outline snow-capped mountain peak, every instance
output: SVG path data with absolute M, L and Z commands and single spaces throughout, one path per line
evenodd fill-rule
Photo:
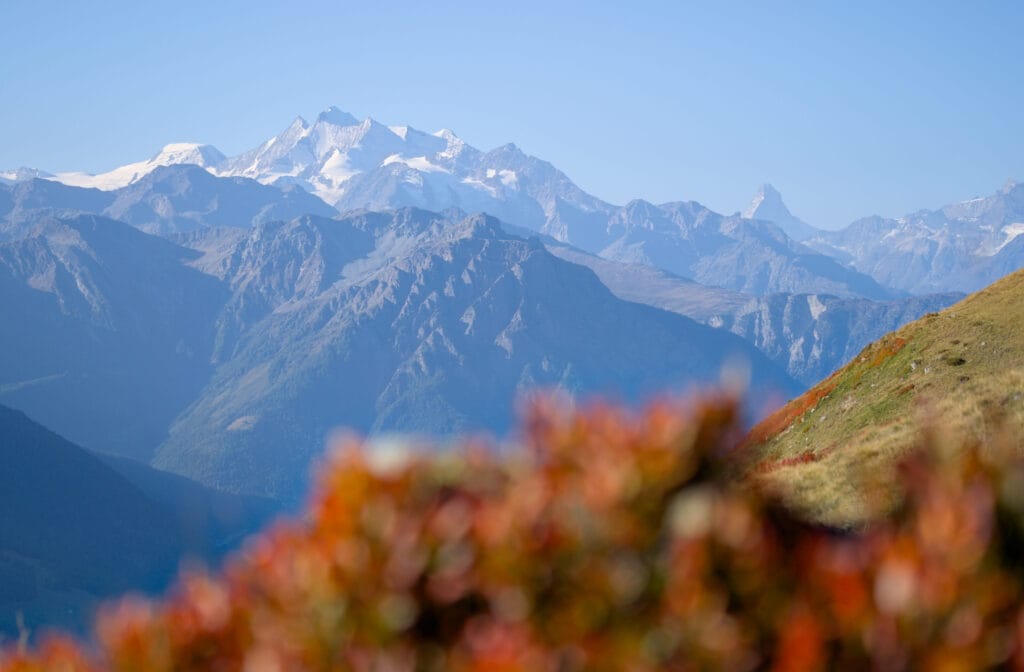
M 220 165 L 227 157 L 216 148 L 211 145 L 192 143 L 171 143 L 163 147 L 149 162 L 155 165 L 167 165 L 192 164 L 207 168 L 214 168 Z
M 193 163 L 219 177 L 246 177 L 267 185 L 300 187 L 341 211 L 364 209 L 379 210 L 410 206 L 436 211 L 457 208 L 467 212 L 485 212 L 512 223 L 594 251 L 631 244 L 617 238 L 636 230 L 650 230 L 670 238 L 679 234 L 679 226 L 658 215 L 639 225 L 624 228 L 608 225 L 618 208 L 583 191 L 552 164 L 528 154 L 511 142 L 483 153 L 446 128 L 430 134 L 407 125 L 385 125 L 367 116 L 362 121 L 334 106 L 320 113 L 311 122 L 297 116 L 282 132 L 241 155 L 227 158 L 209 146 L 181 143 L 167 146 L 149 160 L 124 166 L 104 175 L 64 174 L 52 178 L 68 184 L 113 190 L 136 182 L 162 164 Z M 782 198 L 766 189 L 761 198 L 761 206 Z M 608 249 L 607 255 L 627 254 L 626 249 Z
M 744 211 L 742 216 L 747 219 L 764 218 L 758 217 L 758 213 L 768 210 L 780 210 L 784 211 L 786 215 L 790 214 L 783 201 L 780 193 L 769 183 L 762 183 L 755 193 L 747 209 Z
M 308 132 L 310 125 L 303 116 L 296 116 L 286 130 L 280 135 L 289 136 L 300 136 Z M 282 137 L 280 136 L 276 136 L 270 140 Z
M 793 239 L 799 241 L 805 240 L 815 235 L 819 231 L 792 214 L 786 206 L 779 191 L 769 183 L 764 183 L 759 187 L 746 210 L 742 213 L 742 217 L 746 219 L 757 219 L 773 222 L 781 228 Z
M 121 188 L 134 183 L 157 168 L 163 166 L 193 164 L 214 172 L 227 158 L 213 146 L 194 143 L 172 143 L 165 146 L 150 159 L 125 165 L 104 173 L 94 175 L 82 172 L 59 173 L 48 178 L 72 186 L 95 188 L 108 191 Z
M 511 143 L 483 153 L 446 128 L 430 134 L 407 125 L 385 125 L 368 116 L 361 120 L 337 107 L 328 107 L 310 122 L 299 115 L 280 133 L 241 155 L 226 157 L 208 144 L 182 143 L 169 144 L 150 159 L 125 165 L 103 174 L 63 173 L 48 178 L 70 185 L 111 191 L 134 183 L 161 165 L 195 164 L 220 177 L 246 177 L 268 185 L 297 185 L 339 209 L 384 208 L 408 205 L 439 210 L 454 207 L 470 211 L 485 211 L 539 230 L 548 226 L 553 218 L 561 221 L 551 231 L 568 237 L 567 228 L 581 227 L 591 214 L 608 211 L 611 206 L 583 192 L 551 164 L 528 155 Z M 20 179 L 14 171 L 0 175 L 8 183 Z M 580 210 L 572 216 L 565 208 Z
M 858 220 L 838 231 L 822 232 L 807 244 L 813 248 L 845 259 L 854 267 L 899 290 L 916 293 L 943 291 L 975 291 L 1020 268 L 1024 257 L 1024 186 L 1011 180 L 993 194 L 955 202 L 935 210 L 924 209 L 896 218 L 873 216 Z
M 0 184 L 20 182 L 37 178 L 44 179 L 51 178 L 52 174 L 40 170 L 23 166 L 12 170 L 0 171 Z

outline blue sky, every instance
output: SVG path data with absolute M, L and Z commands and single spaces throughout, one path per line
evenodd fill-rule
M 6 0 L 0 13 L 0 166 L 99 171 L 152 155 L 167 141 L 201 141 L 234 155 L 279 132 L 298 114 L 310 118 L 329 104 L 391 124 L 405 123 L 430 131 L 447 126 L 483 150 L 510 141 L 560 167 L 583 188 L 610 201 L 696 199 L 722 212 L 741 210 L 760 181 L 775 183 L 794 212 L 812 223 L 833 228 L 864 214 L 891 215 L 993 192 L 1009 177 L 1024 179 L 1024 50 L 1020 45 L 1024 3 L 864 2 L 851 3 L 515 2 L 498 3 L 390 2 L 49 2 Z

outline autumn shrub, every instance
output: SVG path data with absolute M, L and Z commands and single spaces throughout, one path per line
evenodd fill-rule
M 335 449 L 302 519 L 277 524 L 249 542 L 218 575 L 191 571 L 159 602 L 127 598 L 102 610 L 90 644 L 52 638 L 31 651 L 10 650 L 0 662 L 0 670 L 341 670 L 395 672 L 420 670 L 507 671 L 765 669 L 974 669 L 1024 666 L 1024 468 L 1001 444 L 936 451 L 929 436 L 901 469 L 905 503 L 893 517 L 853 532 L 835 532 L 796 519 L 744 481 L 743 438 L 734 403 L 723 397 L 655 405 L 637 415 L 605 406 L 578 412 L 553 404 L 539 405 L 524 423 L 519 449 L 494 451 L 472 444 L 445 454 L 378 452 L 352 441 Z

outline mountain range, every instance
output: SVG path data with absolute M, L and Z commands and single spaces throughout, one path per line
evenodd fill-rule
M 994 194 L 948 205 L 936 210 L 921 210 L 896 219 L 873 217 L 861 219 L 836 232 L 821 232 L 806 242 L 810 246 L 872 276 L 885 286 L 912 293 L 956 291 L 965 292 L 975 291 L 1024 266 L 1024 185 L 1010 181 Z
M 458 208 L 466 212 L 486 212 L 498 218 L 612 260 L 648 264 L 697 281 L 755 294 L 786 293 L 824 293 L 849 298 L 893 299 L 910 294 L 972 291 L 1021 266 L 1024 260 L 1022 188 L 1012 181 L 996 194 L 896 218 L 866 217 L 837 232 L 815 228 L 791 213 L 774 186 L 762 185 L 743 214 L 719 215 L 692 201 L 656 205 L 639 200 L 619 207 L 585 192 L 554 166 L 509 144 L 485 152 L 473 147 L 446 128 L 430 134 L 408 126 L 384 125 L 370 118 L 360 120 L 332 106 L 310 122 L 298 116 L 283 132 L 232 158 L 209 145 L 177 142 L 166 146 L 152 157 L 101 174 L 51 173 L 29 167 L 0 173 L 0 185 L 39 179 L 116 194 L 116 204 L 93 192 L 69 194 L 66 206 L 107 215 L 158 234 L 211 225 L 241 226 L 253 221 L 290 218 L 299 214 L 330 214 L 323 204 L 340 212 L 358 209 L 379 210 L 410 206 L 435 211 Z M 202 185 L 199 176 L 192 176 L 184 187 L 180 175 L 159 175 L 168 166 L 196 165 L 211 175 L 233 178 L 235 187 Z M 24 198 L 0 193 L 0 211 L 30 207 Z M 270 196 L 238 177 L 281 188 L 288 197 Z M 156 172 L 161 186 L 130 189 Z M 89 199 L 104 199 L 103 206 L 76 207 Z M 222 204 L 210 193 L 225 189 Z M 183 208 L 182 196 L 192 201 Z
M 37 424 L 22 413 L 0 405 L 0 637 L 18 638 L 20 626 L 34 633 L 39 627 L 59 625 L 81 630 L 90 623 L 92 610 L 101 598 L 129 590 L 159 590 L 166 586 L 184 557 L 213 562 L 238 544 L 239 538 L 258 529 L 276 509 L 270 501 L 215 492 L 187 480 L 124 458 L 91 453 Z
M 328 429 L 340 423 L 364 432 L 415 431 L 438 433 L 507 428 L 514 397 L 537 385 L 638 399 L 657 390 L 710 381 L 735 354 L 753 364 L 755 385 L 788 392 L 814 383 L 874 338 L 958 299 L 975 281 L 1018 265 L 1018 187 L 916 218 L 933 227 L 877 218 L 837 232 L 818 230 L 792 214 L 774 187 L 762 185 L 746 212 L 723 216 L 694 201 L 613 205 L 585 192 L 554 166 L 509 145 L 481 152 L 447 130 L 429 134 L 407 126 L 388 126 L 329 108 L 310 123 L 299 117 L 280 134 L 233 158 L 205 144 L 170 144 L 151 158 L 98 175 L 25 169 L 0 174 L 0 291 L 8 319 L 0 328 L 0 397 L 79 443 L 150 461 L 225 489 L 293 498 Z M 896 269 L 941 263 L 933 282 L 903 282 Z
M 894 219 L 866 217 L 837 232 L 815 228 L 790 212 L 779 191 L 765 183 L 743 213 L 720 214 L 693 200 L 612 204 L 586 193 L 553 165 L 509 145 L 481 152 L 447 130 L 432 133 L 355 118 L 333 107 L 309 123 L 301 118 L 256 148 L 230 158 L 208 144 L 172 143 L 150 158 L 97 175 L 24 169 L 0 173 L 0 404 L 0 441 L 0 634 L 16 635 L 15 612 L 30 621 L 79 624 L 98 596 L 126 588 L 159 589 L 184 554 L 215 560 L 256 525 L 301 498 L 329 438 L 339 427 L 376 437 L 503 433 L 534 390 L 555 388 L 575 398 L 604 397 L 628 402 L 719 384 L 724 372 L 748 372 L 751 421 L 789 399 L 822 401 L 820 412 L 787 426 L 759 449 L 767 461 L 803 459 L 807 436 L 832 444 L 857 440 L 861 411 L 888 419 L 929 384 L 972 396 L 980 378 L 995 376 L 988 325 L 1010 340 L 1018 305 L 1000 300 L 978 313 L 978 298 L 935 316 L 969 292 L 1024 265 L 1024 188 L 1012 182 L 994 195 Z M 849 500 L 851 480 L 823 487 L 818 457 L 794 476 L 803 509 L 818 521 L 849 523 L 862 510 L 828 508 L 838 487 Z M 866 345 L 918 319 L 910 328 L 918 357 L 889 379 L 858 371 L 896 341 Z M 846 396 L 822 395 L 819 381 L 849 361 L 841 380 L 870 380 L 878 388 L 849 383 Z M 819 461 L 856 457 L 870 464 L 876 453 L 827 449 Z M 925 337 L 916 325 L 945 325 L 940 335 Z
M 135 184 L 168 166 L 192 164 L 220 177 L 245 178 L 287 189 L 298 186 L 342 212 L 357 209 L 379 210 L 410 206 L 436 211 L 457 207 L 466 212 L 486 212 L 506 222 L 536 231 L 609 259 L 650 264 L 710 284 L 756 293 L 807 291 L 872 298 L 892 298 L 893 294 L 865 275 L 797 243 L 765 219 L 749 219 L 760 211 L 777 218 L 782 230 L 801 226 L 795 217 L 782 218 L 785 208 L 776 192 L 765 186 L 746 217 L 720 215 L 693 201 L 655 205 L 640 200 L 618 207 L 586 193 L 555 167 L 508 144 L 486 152 L 474 148 L 447 129 L 431 134 L 406 126 L 386 126 L 370 118 L 360 121 L 336 108 L 328 108 L 311 123 L 298 117 L 285 131 L 237 157 L 226 157 L 212 146 L 181 143 L 166 146 L 152 158 L 96 175 L 77 173 L 50 174 L 28 169 L 0 174 L 10 180 L 39 177 L 77 187 L 95 188 L 118 194 L 119 204 L 104 207 L 106 214 L 157 233 L 194 227 L 201 214 L 214 210 L 237 226 L 254 218 L 285 217 L 288 207 L 313 208 L 296 193 L 275 211 L 249 206 L 255 212 L 237 212 L 207 199 L 184 211 L 172 198 L 183 191 L 168 177 L 161 178 L 170 184 L 141 204 Z M 240 182 L 235 194 L 243 194 Z
M 430 134 L 408 126 L 386 126 L 369 117 L 361 121 L 336 108 L 329 108 L 310 123 L 298 116 L 284 131 L 236 157 L 227 157 L 209 144 L 179 142 L 166 145 L 154 157 L 96 175 L 75 172 L 53 174 L 30 167 L 0 173 L 0 183 L 15 183 L 38 178 L 115 193 L 168 166 L 195 165 L 217 176 L 247 178 L 285 188 L 296 185 L 342 212 L 357 209 L 379 210 L 410 206 L 436 211 L 454 207 L 469 212 L 484 212 L 608 258 L 652 264 L 705 283 L 758 292 L 817 291 L 872 298 L 872 281 L 897 292 L 971 291 L 1006 273 L 1021 261 L 1018 237 L 1023 229 L 1021 186 L 1011 181 L 995 195 L 913 213 L 900 218 L 866 217 L 835 233 L 815 228 L 790 212 L 771 183 L 762 185 L 742 215 L 721 216 L 691 202 L 656 205 L 638 201 L 621 208 L 586 193 L 550 163 L 527 155 L 510 143 L 488 152 L 479 151 L 447 128 Z M 731 264 L 720 274 L 716 249 L 731 240 L 747 241 L 751 238 L 785 256 L 803 257 L 797 265 L 810 266 L 835 287 L 794 287 L 796 281 L 788 272 L 780 279 Z M 190 227 L 211 207 L 210 200 L 176 217 L 160 197 L 147 204 L 158 211 L 133 214 L 134 224 L 160 231 L 162 226 Z M 235 225 L 246 219 L 287 216 L 281 212 L 234 212 L 227 206 L 213 206 Z M 131 191 L 109 214 L 117 218 L 136 204 Z M 807 251 L 800 243 L 839 261 L 841 270 Z M 762 223 L 771 221 L 784 232 L 782 240 Z M 288 204 L 312 212 L 312 201 Z M 228 200 L 238 203 L 244 188 L 240 187 Z M 736 269 L 744 279 L 725 282 Z M 301 195 L 293 192 L 292 201 L 302 201 Z
M 97 213 L 121 221 L 147 232 L 165 236 L 201 228 L 228 226 L 246 227 L 259 222 L 289 219 L 303 214 L 334 215 L 336 211 L 318 198 L 298 187 L 273 188 L 246 178 L 218 178 L 192 163 L 167 166 L 157 166 L 128 185 L 112 190 L 69 186 L 49 180 L 32 179 L 0 187 L 0 241 L 18 238 L 30 233 L 41 217 L 71 212 Z
M 552 254 L 591 269 L 617 297 L 685 315 L 713 327 L 726 329 L 750 342 L 802 384 L 811 386 L 873 340 L 929 312 L 939 310 L 962 298 L 963 294 L 952 292 L 879 301 L 860 298 L 847 298 L 826 294 L 772 294 L 760 296 L 698 283 L 652 266 L 614 262 L 546 238 L 545 245 Z
M 147 449 L 159 442 L 171 421 L 202 387 L 212 371 L 213 323 L 228 291 L 216 280 L 187 265 L 198 254 L 100 215 L 79 214 L 62 218 L 42 217 L 28 236 L 0 244 L 0 399 L 82 446 L 148 459 Z
M 405 209 L 331 219 L 308 215 L 286 222 L 265 222 L 248 229 L 209 229 L 180 237 L 177 244 L 94 214 L 43 221 L 33 236 L 0 245 L 0 286 L 5 310 L 25 317 L 0 327 L 0 397 L 83 445 L 128 454 L 222 488 L 285 497 L 301 494 L 307 470 L 329 428 L 342 424 L 364 432 L 409 431 L 445 434 L 472 429 L 503 430 L 511 422 L 515 396 L 536 387 L 558 386 L 575 393 L 612 395 L 634 400 L 663 390 L 716 381 L 724 362 L 737 356 L 752 364 L 755 385 L 784 394 L 797 389 L 787 375 L 745 341 L 676 314 L 619 300 L 587 269 L 552 256 L 540 243 L 508 234 L 494 218 Z

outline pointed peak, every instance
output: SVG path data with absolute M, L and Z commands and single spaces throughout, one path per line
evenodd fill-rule
M 309 125 L 305 118 L 300 115 L 295 117 L 289 126 L 287 130 L 302 130 L 307 129 Z
M 766 182 L 761 184 L 756 191 L 747 209 L 743 212 L 742 217 L 748 219 L 762 218 L 771 219 L 772 217 L 766 217 L 766 211 L 770 211 L 773 217 L 778 217 L 781 213 L 791 216 L 783 200 L 781 193 L 771 184 Z
M 448 128 L 443 128 L 431 134 L 435 137 L 443 139 L 450 143 L 455 141 L 461 142 L 461 140 L 454 131 Z
M 747 208 L 741 215 L 741 219 L 769 221 L 775 224 L 787 235 L 794 240 L 799 241 L 807 240 L 817 234 L 818 230 L 791 213 L 778 190 L 768 183 L 764 183 L 758 189 Z
M 1010 178 L 1005 183 L 1000 190 L 1000 194 L 1008 194 L 1015 190 L 1020 184 L 1016 179 Z
M 492 156 L 501 156 L 514 157 L 525 156 L 525 154 L 515 143 L 507 143 L 491 150 L 487 153 Z
M 331 106 L 320 113 L 317 118 L 317 123 L 325 123 L 337 126 L 350 126 L 359 125 L 359 121 L 355 117 L 335 106 Z

